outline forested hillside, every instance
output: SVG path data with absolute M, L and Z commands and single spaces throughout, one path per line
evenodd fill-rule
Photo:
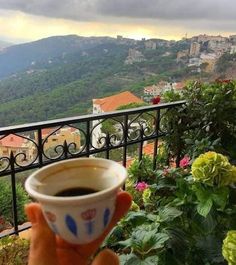
M 161 80 L 176 81 L 191 77 L 198 77 L 199 73 L 192 73 L 188 67 L 176 61 L 176 55 L 179 50 L 188 49 L 190 44 L 186 41 L 172 42 L 156 40 L 160 44 L 154 49 L 147 49 L 142 41 L 127 39 L 120 40 L 104 37 L 94 37 L 88 38 L 71 35 L 48 38 L 30 43 L 12 46 L 3 50 L 0 54 L 0 85 L 0 126 L 5 126 L 71 116 L 76 116 L 87 113 L 91 113 L 92 99 L 107 96 L 125 90 L 130 90 L 140 97 L 144 86 L 153 84 Z M 134 49 L 142 54 L 142 60 L 126 64 L 130 49 Z

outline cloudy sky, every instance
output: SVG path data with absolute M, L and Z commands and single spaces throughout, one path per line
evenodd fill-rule
M 49 36 L 75 34 L 85 36 L 112 36 L 121 35 L 128 37 L 139 39 L 143 37 L 149 38 L 180 39 L 187 34 L 188 37 L 202 33 L 227 36 L 231 34 L 236 34 L 236 0 L 0 0 L 0 40 L 15 42 L 23 42 L 35 40 Z

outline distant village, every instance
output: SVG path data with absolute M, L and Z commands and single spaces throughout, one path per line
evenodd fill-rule
M 236 53 L 236 35 L 232 35 L 228 37 L 216 36 L 210 36 L 203 34 L 204 35 L 195 36 L 191 38 L 183 38 L 183 41 L 186 41 L 190 43 L 190 48 L 185 50 L 181 50 L 177 52 L 176 59 L 177 64 L 181 62 L 190 67 L 194 67 L 196 72 L 201 72 L 203 66 L 205 72 L 213 72 L 217 61 L 224 53 L 228 53 L 232 54 Z M 155 50 L 159 47 L 164 46 L 168 47 L 175 43 L 175 41 L 156 40 L 154 39 L 147 40 L 143 39 L 144 45 L 146 50 Z M 133 64 L 133 63 L 145 61 L 145 57 L 140 50 L 134 48 L 130 48 L 129 53 L 125 61 L 125 64 Z M 117 38 L 121 43 L 130 42 L 130 39 L 126 39 L 121 36 L 117 36 Z M 164 56 L 169 56 L 168 51 Z

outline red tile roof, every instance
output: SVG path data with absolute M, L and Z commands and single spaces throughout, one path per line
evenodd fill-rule
M 174 89 L 179 90 L 183 89 L 185 85 L 183 82 L 177 82 L 176 84 L 175 82 Z
M 153 153 L 154 147 L 154 143 L 150 143 L 146 145 L 143 148 L 143 154 L 152 156 L 154 152 Z M 135 158 L 127 158 L 126 161 L 126 168 L 130 168 L 128 167 L 133 163 L 134 159 Z M 122 164 L 122 161 L 118 162 L 121 164 Z
M 150 143 L 146 144 L 143 148 L 143 154 L 149 155 L 153 155 L 154 151 L 154 143 Z
M 46 136 L 53 132 L 55 129 L 51 128 L 45 128 L 43 129 L 42 130 L 42 137 Z
M 126 91 L 115 95 L 103 98 L 97 99 L 93 99 L 93 104 L 95 104 L 100 105 L 101 109 L 105 112 L 112 111 L 116 110 L 119 106 L 124 105 L 131 103 L 142 103 L 143 101 L 139 98 L 130 92 L 128 91 Z
M 22 147 L 22 146 L 25 141 L 25 139 L 21 137 L 11 134 L 7 136 L 0 140 L 0 145 L 7 147 L 13 147 L 17 148 Z
M 54 132 L 57 133 L 61 133 L 61 130 L 65 129 L 71 132 L 71 133 L 77 131 L 77 129 L 73 127 L 64 127 L 58 130 L 56 129 L 58 128 L 46 128 L 42 129 L 42 137 L 44 138 L 48 136 L 50 134 Z

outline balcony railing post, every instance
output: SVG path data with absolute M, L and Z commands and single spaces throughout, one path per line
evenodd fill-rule
M 124 136 L 124 140 L 123 155 L 123 166 L 126 167 L 127 151 L 127 147 L 128 131 L 128 115 L 125 115 L 124 120 L 124 130 L 123 132 Z
M 153 161 L 153 170 L 155 170 L 157 166 L 157 152 L 159 139 L 159 135 L 160 121 L 160 110 L 157 110 L 156 112 L 155 127 L 156 138 L 154 142 L 154 146 Z
M 43 147 L 42 140 L 43 142 L 42 135 L 42 131 L 40 127 L 38 130 L 38 159 L 40 167 L 42 167 L 43 163 Z
M 10 155 L 10 160 L 11 174 L 11 178 L 12 196 L 12 203 L 13 215 L 13 219 L 14 233 L 17 234 L 18 234 L 18 222 L 17 205 L 17 199 L 16 188 L 15 171 L 15 158 L 13 152 L 11 152 Z
M 68 147 L 67 142 L 65 139 L 63 146 L 64 156 L 66 160 L 68 157 Z
M 109 149 L 110 147 L 110 135 L 111 134 L 107 133 L 105 139 L 106 153 L 106 158 L 109 159 L 110 155 Z
M 141 123 L 140 126 L 141 127 L 140 130 L 140 141 L 139 148 L 139 152 L 138 157 L 140 162 L 142 160 L 143 152 L 143 145 L 144 141 L 143 143 L 144 131 L 143 126 Z
M 87 121 L 86 124 L 86 140 L 85 138 L 86 144 L 86 156 L 89 157 L 90 155 L 90 147 L 92 140 L 92 136 L 90 134 L 90 121 Z

